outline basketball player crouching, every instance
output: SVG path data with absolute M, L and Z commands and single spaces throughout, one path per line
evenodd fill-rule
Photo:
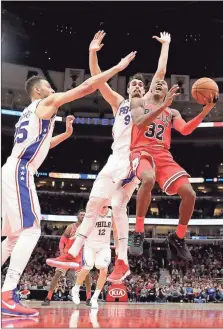
M 83 253 L 83 258 L 84 262 L 83 269 L 79 273 L 77 277 L 76 283 L 72 290 L 73 301 L 76 305 L 80 304 L 79 290 L 83 282 L 90 271 L 94 266 L 100 271 L 99 276 L 97 282 L 96 289 L 91 299 L 90 304 L 93 308 L 98 308 L 98 298 L 104 286 L 107 277 L 108 267 L 111 261 L 110 237 L 111 233 L 112 225 L 112 211 L 106 204 L 102 209 L 98 217 L 93 230 L 87 239 L 84 244 Z M 116 229 L 113 221 L 113 229 L 116 248 L 117 248 L 117 236 Z

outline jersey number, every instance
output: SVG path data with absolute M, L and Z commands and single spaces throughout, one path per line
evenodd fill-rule
M 145 136 L 148 138 L 156 137 L 155 138 L 161 141 L 163 140 L 164 126 L 160 124 L 156 125 L 157 124 L 153 123 L 148 126 L 148 130 L 145 132 Z
M 99 229 L 99 235 L 105 235 L 105 229 Z
M 127 125 L 130 123 L 130 115 L 126 115 L 124 118 L 124 124 Z
M 16 143 L 21 143 L 25 141 L 28 135 L 28 132 L 26 128 L 28 126 L 29 122 L 30 121 L 25 121 L 21 123 L 19 127 L 16 128 L 15 136 L 14 141 Z

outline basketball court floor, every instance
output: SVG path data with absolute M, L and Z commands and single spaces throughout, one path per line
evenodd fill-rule
M 105 303 L 101 304 L 99 309 L 92 309 L 88 307 L 83 303 L 76 307 L 72 302 L 52 302 L 49 307 L 41 307 L 41 302 L 26 302 L 31 307 L 39 309 L 40 313 L 39 317 L 31 319 L 2 317 L 2 328 L 223 328 L 223 304 L 179 304 L 177 303 L 169 304 L 121 303 Z

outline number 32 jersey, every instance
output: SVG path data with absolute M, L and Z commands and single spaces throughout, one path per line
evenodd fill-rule
M 55 117 L 49 120 L 45 120 L 38 118 L 35 112 L 37 107 L 41 100 L 34 100 L 28 107 L 24 109 L 19 120 L 15 126 L 16 130 L 14 137 L 14 144 L 11 155 L 8 159 L 19 159 L 24 160 L 27 164 L 27 169 L 32 172 L 35 173 L 38 169 L 45 159 L 48 153 L 49 149 L 55 122 Z
M 146 150 L 152 146 L 160 146 L 166 149 L 170 149 L 171 135 L 171 131 L 172 113 L 170 108 L 166 108 L 161 114 L 161 115 L 154 120 L 152 124 L 148 125 L 143 128 L 139 128 L 133 123 L 131 140 L 131 144 L 130 151 L 139 150 Z M 155 109 L 155 105 L 147 105 L 145 108 L 145 114 Z

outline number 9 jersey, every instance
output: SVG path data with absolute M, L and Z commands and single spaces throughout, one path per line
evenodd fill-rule
M 35 113 L 36 109 L 39 104 L 41 100 L 34 100 L 28 107 L 24 109 L 20 118 L 15 127 L 16 129 L 14 137 L 14 144 L 10 158 L 17 159 L 21 159 L 27 162 L 27 169 L 31 172 L 35 173 L 38 169 L 45 159 L 48 153 L 49 149 L 55 122 L 55 117 L 50 120 L 45 120 L 38 118 Z

